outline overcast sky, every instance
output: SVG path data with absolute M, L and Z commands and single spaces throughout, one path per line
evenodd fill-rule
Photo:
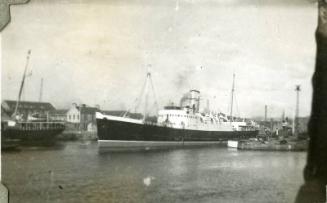
M 283 1 L 256 1 L 186 0 L 174 1 L 170 0 L 158 1 L 151 0 L 119 1 L 80 1 L 59 0 L 55 2 L 48 0 L 33 0 L 28 4 L 11 7 L 12 21 L 2 33 L 2 99 L 16 99 L 24 68 L 27 50 L 32 50 L 29 68 L 32 70 L 32 76 L 27 79 L 24 91 L 23 100 L 38 100 L 41 78 L 44 78 L 43 101 L 48 101 L 58 108 L 68 108 L 72 102 L 83 103 L 92 106 L 99 104 L 102 109 L 120 109 L 133 108 L 135 98 L 140 94 L 145 78 L 147 68 L 151 71 L 158 101 L 161 107 L 170 102 L 178 103 L 183 93 L 192 88 L 202 91 L 202 105 L 209 99 L 211 109 L 225 112 L 229 109 L 233 71 L 236 75 L 236 97 L 235 110 L 237 115 L 248 117 L 264 115 L 264 104 L 269 106 L 269 116 L 281 116 L 283 111 L 292 118 L 295 105 L 295 84 L 301 84 L 300 116 L 310 115 L 311 95 L 311 78 L 314 68 L 315 46 L 314 34 L 317 23 L 317 5 L 311 2 Z

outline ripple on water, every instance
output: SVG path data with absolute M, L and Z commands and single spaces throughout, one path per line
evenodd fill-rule
M 98 153 L 97 143 L 88 143 L 82 146 L 77 142 L 68 142 L 65 146 L 58 149 L 24 149 L 20 152 L 10 153 L 3 153 L 2 158 L 3 163 L 2 168 L 3 180 L 9 189 L 12 197 L 10 202 L 62 202 L 63 199 L 67 202 L 290 202 L 294 201 L 297 190 L 303 181 L 302 172 L 305 162 L 306 153 L 280 153 L 262 152 L 230 151 L 225 148 L 211 148 L 170 150 L 123 153 Z

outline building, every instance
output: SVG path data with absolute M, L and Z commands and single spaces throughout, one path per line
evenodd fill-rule
M 67 120 L 67 114 L 68 110 L 66 109 L 57 109 L 59 110 L 54 110 L 50 112 L 49 111 L 49 116 L 50 120 L 55 121 L 59 121 L 66 122 Z
M 76 103 L 73 103 L 71 108 L 67 111 L 66 115 L 66 119 L 67 123 L 71 124 L 72 127 L 76 129 L 79 129 L 80 127 L 80 112 L 78 107 Z
M 76 103 L 73 103 L 71 108 L 67 111 L 66 118 L 67 123 L 69 123 L 73 128 L 81 130 L 94 131 L 96 131 L 96 123 L 95 112 L 100 111 L 98 107 L 90 107 L 84 104 L 78 106 Z
M 94 107 L 89 107 L 84 104 L 80 106 L 80 125 L 81 129 L 91 131 L 96 131 L 96 120 L 95 113 L 100 111 L 98 108 Z
M 17 113 L 25 120 L 30 116 L 34 114 L 44 115 L 48 116 L 50 112 L 55 110 L 54 106 L 51 103 L 47 102 L 40 102 L 24 101 L 20 101 L 18 106 Z M 8 116 L 12 116 L 14 113 L 16 107 L 17 101 L 13 100 L 4 100 L 1 105 L 1 106 L 3 110 Z

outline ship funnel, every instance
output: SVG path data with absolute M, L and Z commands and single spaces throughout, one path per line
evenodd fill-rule
M 181 103 L 181 107 L 191 108 L 193 110 L 194 114 L 195 112 L 199 112 L 200 102 L 200 91 L 196 90 L 191 90 L 183 96 L 180 103 Z

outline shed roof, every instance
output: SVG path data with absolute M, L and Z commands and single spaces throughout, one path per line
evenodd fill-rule
M 68 109 L 57 109 L 50 112 L 52 114 L 66 114 L 68 111 Z
M 56 109 L 54 107 L 51 103 L 47 102 L 43 102 L 25 101 L 20 101 L 18 108 L 19 109 L 21 108 L 26 109 L 41 110 L 52 111 Z M 6 111 L 7 112 L 13 112 L 15 108 L 17 101 L 13 100 L 4 100 L 1 105 Z

